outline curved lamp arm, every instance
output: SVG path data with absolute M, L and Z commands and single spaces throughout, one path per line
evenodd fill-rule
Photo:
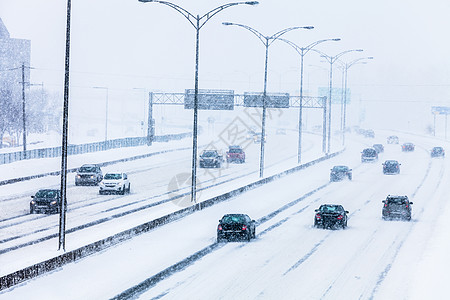
M 340 38 L 330 39 L 325 39 L 314 42 L 305 47 L 300 47 L 294 43 L 288 40 L 281 38 L 278 39 L 282 41 L 283 41 L 290 45 L 291 46 L 302 56 L 306 55 L 312 48 L 319 44 L 323 42 L 330 41 L 338 41 L 342 40 Z
M 139 2 L 148 3 L 146 2 L 160 3 L 168 6 L 174 9 L 180 13 L 192 24 L 194 28 L 198 29 L 196 25 L 196 21 L 195 24 L 191 19 L 191 18 L 195 20 L 196 20 L 196 17 L 188 11 L 181 7 L 177 5 L 170 2 L 157 0 L 138 0 Z
M 252 1 L 238 2 L 225 4 L 214 9 L 210 11 L 201 17 L 200 18 L 195 16 L 191 13 L 185 9 L 173 3 L 167 1 L 155 0 L 137 0 L 140 2 L 146 3 L 151 2 L 163 4 L 168 6 L 174 9 L 183 15 L 191 24 L 196 30 L 200 30 L 201 27 L 210 19 L 215 15 L 221 11 L 229 7 L 242 4 L 251 5 L 256 5 L 260 3 L 257 1 Z M 199 24 L 197 28 L 197 21 L 203 20 L 201 19 L 205 19 Z M 196 22 L 193 22 L 194 19 Z
M 238 2 L 225 4 L 221 6 L 217 7 L 203 15 L 204 16 L 200 17 L 200 20 L 204 19 L 201 23 L 199 27 L 199 29 L 210 19 L 215 15 L 221 11 L 229 7 L 242 4 L 251 5 L 256 5 L 260 3 L 257 1 L 246 1 L 244 2 Z
M 234 23 L 228 22 L 223 22 L 222 24 L 226 26 L 237 26 L 242 27 L 248 30 L 257 36 L 265 46 L 268 40 L 268 38 L 258 31 L 257 30 L 250 27 L 246 25 Z
M 286 33 L 293 30 L 300 29 L 312 29 L 315 27 L 311 26 L 304 26 L 302 27 L 292 27 L 284 29 L 276 33 L 269 37 L 265 37 L 268 39 L 266 40 L 272 40 L 267 44 L 269 45 L 271 44 L 281 36 Z
M 356 59 L 351 62 L 346 64 L 347 65 L 347 69 L 351 67 L 353 65 L 363 60 L 369 59 L 371 59 L 369 60 L 374 59 L 374 57 L 365 57 L 357 59 Z

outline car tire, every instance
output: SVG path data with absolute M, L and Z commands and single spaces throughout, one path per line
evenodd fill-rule
M 131 189 L 131 184 L 128 185 L 127 193 L 130 193 Z
M 122 187 L 122 190 L 118 192 L 122 195 L 124 195 L 126 190 L 125 185 Z
M 75 182 L 75 186 L 79 186 L 79 183 L 77 182 Z
M 32 208 L 30 208 L 30 214 L 35 214 L 35 210 Z
M 352 175 L 349 175 L 348 178 L 350 180 L 352 180 Z
M 249 231 L 247 234 L 246 241 L 249 242 L 250 242 L 250 241 L 252 237 L 252 235 Z

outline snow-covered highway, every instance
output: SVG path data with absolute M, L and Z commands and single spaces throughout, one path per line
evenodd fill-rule
M 269 299 L 282 297 L 286 299 L 388 299 L 393 298 L 412 299 L 428 287 L 417 278 L 419 268 L 424 268 L 421 262 L 427 258 L 427 241 L 432 237 L 441 214 L 447 206 L 449 171 L 447 159 L 430 159 L 429 150 L 440 142 L 431 138 L 398 134 L 402 141 L 413 141 L 416 145 L 416 152 L 402 153 L 399 145 L 386 145 L 378 163 L 361 163 L 359 153 L 366 144 L 374 142 L 370 139 L 351 141 L 344 153 L 332 159 L 280 179 L 137 237 L 114 247 L 2 292 L 0 296 L 10 299 L 25 299 L 37 292 L 44 298 L 56 298 L 67 290 L 73 291 L 64 299 L 99 299 L 135 297 L 145 299 L 205 299 L 254 298 Z M 224 213 L 245 212 L 258 222 L 257 238 L 249 243 L 237 242 L 216 244 L 215 235 L 217 221 Z M 314 209 L 325 203 L 340 203 L 350 212 L 348 228 L 344 230 L 326 230 L 313 228 Z M 382 221 L 381 216 L 382 201 L 389 194 L 407 194 L 414 203 L 412 221 Z M 329 169 L 336 164 L 346 164 L 353 168 L 353 181 L 329 183 Z M 167 279 L 154 276 L 203 249 L 208 249 L 183 269 L 168 273 Z M 397 175 L 383 175 L 380 163 L 387 159 L 398 159 L 401 163 L 401 173 Z M 439 280 L 441 274 L 429 274 Z M 383 141 L 384 135 L 375 141 Z M 11 253 L 11 259 L 17 254 Z

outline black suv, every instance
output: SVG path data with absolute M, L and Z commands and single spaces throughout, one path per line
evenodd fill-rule
M 98 185 L 99 183 L 103 178 L 102 172 L 99 166 L 95 164 L 84 164 L 79 168 L 75 177 L 75 184 L 76 186 L 81 185 Z
M 386 174 L 399 174 L 400 172 L 400 165 L 401 165 L 398 161 L 394 160 L 387 160 L 382 164 L 383 166 L 383 173 Z
M 375 149 L 371 148 L 365 148 L 361 153 L 361 161 L 364 162 L 370 162 L 377 161 L 378 159 L 378 153 Z
M 314 226 L 317 227 L 321 226 L 323 228 L 333 228 L 339 226 L 343 228 L 347 227 L 347 219 L 348 219 L 347 215 L 349 212 L 344 209 L 342 205 L 325 204 L 318 207 L 320 208 L 315 210 Z
M 223 162 L 224 162 L 223 156 L 216 150 L 204 150 L 200 156 L 199 163 L 200 168 L 205 168 L 212 167 L 219 168 L 221 167 Z
M 346 177 L 350 180 L 352 180 L 352 169 L 351 169 L 347 166 L 335 166 L 331 169 L 330 176 L 330 181 L 340 181 L 344 179 Z
M 30 203 L 30 214 L 34 214 L 36 212 L 41 212 L 39 211 L 54 213 L 59 213 L 60 209 L 61 201 L 61 195 L 60 190 L 54 189 L 41 189 L 33 196 L 31 196 L 32 199 Z
M 227 240 L 231 238 L 238 239 L 244 239 L 249 241 L 257 235 L 255 234 L 256 228 L 255 221 L 251 219 L 248 215 L 244 214 L 226 214 L 219 220 L 219 224 L 217 228 L 217 242 L 221 242 L 225 239 Z
M 411 206 L 414 202 L 410 202 L 407 196 L 398 196 L 388 195 L 386 199 L 382 201 L 384 204 L 382 211 L 382 217 L 384 220 L 389 219 L 400 219 L 411 220 Z
M 434 147 L 431 151 L 431 157 L 445 157 L 445 150 L 441 147 Z

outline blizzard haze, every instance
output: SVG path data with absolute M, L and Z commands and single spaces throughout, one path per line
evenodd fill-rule
M 432 122 L 431 106 L 445 106 L 449 95 L 449 63 L 450 44 L 446 38 L 449 25 L 450 2 L 444 0 L 418 1 L 383 1 L 372 2 L 351 0 L 337 1 L 262 1 L 256 7 L 241 5 L 224 10 L 209 21 L 200 31 L 200 54 L 199 87 L 213 89 L 231 89 L 238 93 L 263 90 L 264 48 L 260 41 L 248 31 L 234 26 L 226 27 L 220 24 L 225 21 L 248 25 L 268 36 L 287 27 L 312 25 L 316 29 L 292 31 L 282 36 L 303 47 L 319 39 L 342 38 L 340 42 L 325 42 L 316 48 L 329 55 L 335 55 L 345 50 L 362 48 L 365 52 L 345 54 L 341 60 L 348 62 L 360 57 L 372 56 L 376 58 L 363 65 L 355 65 L 349 69 L 348 83 L 352 96 L 348 123 L 369 127 L 393 127 L 423 132 L 424 128 Z M 109 87 L 110 101 L 124 98 L 123 93 L 134 103 L 142 100 L 143 95 L 132 88 L 144 88 L 149 91 L 182 92 L 187 88 L 193 88 L 195 53 L 195 30 L 180 13 L 164 5 L 134 1 L 79 0 L 72 3 L 71 48 L 71 107 L 84 105 L 86 101 L 105 101 L 101 91 L 92 89 L 93 85 Z M 63 83 L 66 1 L 0 0 L 0 15 L 13 38 L 30 39 L 32 44 L 31 64 L 34 68 L 31 73 L 33 82 L 43 82 L 46 88 L 63 92 Z M 288 92 L 294 95 L 299 95 L 299 55 L 285 43 L 277 42 L 270 46 L 268 92 Z M 305 94 L 316 96 L 318 87 L 328 87 L 329 66 L 314 52 L 305 55 Z M 227 1 L 173 1 L 192 13 L 201 15 Z M 341 72 L 334 64 L 333 86 L 341 87 Z

